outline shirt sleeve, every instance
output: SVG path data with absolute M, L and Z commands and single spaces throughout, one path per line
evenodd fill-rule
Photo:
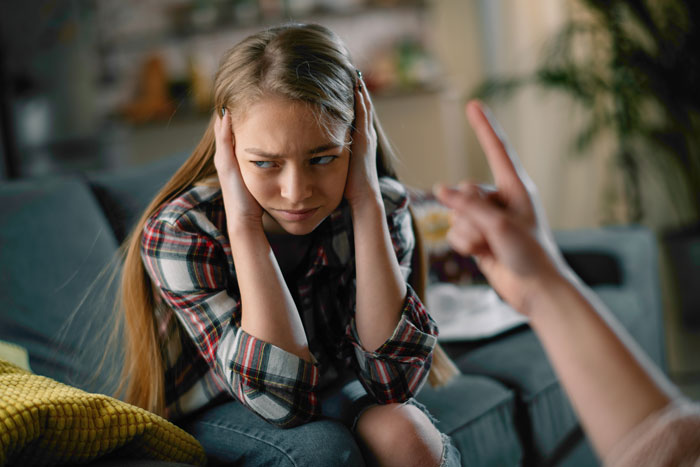
M 174 312 L 204 359 L 228 385 L 228 391 L 246 406 L 268 421 L 280 427 L 292 427 L 306 422 L 318 415 L 320 409 L 315 391 L 319 381 L 319 373 L 316 366 L 280 348 L 256 338 L 240 329 L 241 303 L 230 283 L 236 279 L 229 272 L 227 259 L 221 245 L 184 215 L 174 221 L 155 219 L 148 222 L 143 233 L 141 251 L 143 264 L 157 291 Z
M 424 383 L 431 367 L 433 349 L 437 341 L 438 329 L 414 290 L 407 283 L 407 292 L 400 320 L 390 338 L 376 350 L 371 352 L 366 350 L 361 346 L 355 325 L 355 319 L 351 320 L 347 334 L 354 348 L 359 370 L 358 374 L 366 389 L 381 403 L 390 403 L 403 402 L 416 395 Z M 415 240 L 408 203 L 408 198 L 405 188 L 393 179 L 382 178 L 380 182 L 388 225 L 394 249 L 405 280 L 408 279 Z

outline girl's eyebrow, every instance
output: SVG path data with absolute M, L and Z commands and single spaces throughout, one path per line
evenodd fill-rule
M 245 151 L 252 154 L 262 157 L 268 158 L 271 159 L 280 158 L 281 156 L 277 154 L 269 153 L 260 149 L 256 148 L 246 148 Z
M 342 143 L 330 142 L 311 149 L 306 152 L 311 155 L 325 152 L 331 149 L 339 148 L 345 145 Z M 245 151 L 252 154 L 270 159 L 274 159 L 283 157 L 280 154 L 270 153 L 258 148 L 246 148 Z
M 312 149 L 307 152 L 310 154 L 316 154 L 328 151 L 328 150 L 338 148 L 344 146 L 344 143 L 332 142 L 317 147 Z

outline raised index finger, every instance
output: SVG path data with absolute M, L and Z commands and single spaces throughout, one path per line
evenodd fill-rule
M 469 121 L 475 132 L 484 151 L 497 188 L 509 195 L 528 194 L 527 185 L 530 181 L 528 176 L 522 167 L 516 155 L 509 151 L 504 137 L 499 136 L 500 129 L 496 121 L 479 101 L 473 100 L 467 104 L 466 113 Z

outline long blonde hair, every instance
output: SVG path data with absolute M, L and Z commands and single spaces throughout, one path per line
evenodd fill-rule
M 234 114 L 244 111 L 252 103 L 264 96 L 274 95 L 308 103 L 318 112 L 320 122 L 334 122 L 352 126 L 354 118 L 354 89 L 357 77 L 348 52 L 338 37 L 327 28 L 317 25 L 290 24 L 264 30 L 245 39 L 227 52 L 221 63 L 214 82 L 214 104 L 216 111 L 224 107 Z M 120 288 L 120 296 L 126 343 L 125 359 L 119 391 L 127 401 L 161 415 L 165 413 L 164 362 L 155 319 L 156 293 L 142 263 L 140 252 L 142 232 L 146 221 L 164 204 L 198 182 L 216 175 L 213 159 L 215 150 L 214 125 L 216 114 L 212 113 L 208 127 L 194 151 L 150 203 L 123 245 L 124 259 Z M 392 162 L 395 156 L 375 115 L 374 122 L 378 136 L 377 162 L 379 175 L 396 177 Z M 456 368 L 442 352 L 435 353 L 430 379 L 431 384 L 440 384 L 450 378 Z M 413 225 L 418 240 L 411 283 L 422 297 L 425 285 L 425 265 L 420 248 L 419 232 Z

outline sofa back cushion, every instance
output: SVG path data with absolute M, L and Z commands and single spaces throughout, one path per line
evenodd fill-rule
M 651 358 L 653 362 L 665 370 L 666 364 L 663 313 L 662 306 L 657 242 L 653 232 L 646 227 L 630 225 L 592 229 L 583 229 L 555 232 L 555 238 L 558 245 L 568 256 L 576 272 L 593 287 L 616 317 L 627 329 Z M 590 280 L 594 275 L 597 281 Z
M 186 159 L 189 153 L 182 153 L 144 165 L 122 169 L 110 172 L 104 172 L 88 175 L 88 181 L 107 217 L 119 243 L 123 242 L 146 208 L 155 195 L 165 184 Z
M 102 273 L 115 256 L 117 243 L 109 225 L 88 187 L 80 179 L 59 178 L 0 184 L 0 325 L 0 340 L 12 342 L 28 349 L 32 371 L 87 390 L 104 390 L 110 369 L 96 373 L 104 350 L 105 336 L 112 328 L 114 295 L 115 287 L 109 288 Z

